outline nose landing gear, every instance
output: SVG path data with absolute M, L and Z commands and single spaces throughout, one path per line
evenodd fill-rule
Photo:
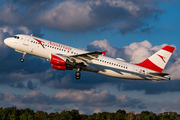
M 26 55 L 25 51 L 23 54 L 23 56 L 20 60 L 20 62 L 24 62 L 24 59 Z

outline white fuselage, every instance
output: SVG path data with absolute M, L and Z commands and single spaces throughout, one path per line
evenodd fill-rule
M 94 72 L 105 75 L 113 77 L 126 79 L 145 80 L 169 80 L 169 77 L 165 76 L 166 77 L 153 76 L 149 76 L 148 73 L 150 72 L 154 72 L 154 71 L 149 69 L 125 62 L 126 61 L 111 58 L 103 55 L 98 55 L 100 56 L 96 59 L 92 60 L 88 64 L 88 66 L 82 68 L 82 70 L 87 71 Z M 5 44 L 12 48 L 16 51 L 21 53 L 25 53 L 29 54 L 43 58 L 50 60 L 52 54 L 57 54 L 57 53 L 66 55 L 67 56 L 75 55 L 79 54 L 88 53 L 88 51 L 86 51 L 72 47 L 65 45 L 57 43 L 43 39 L 32 36 L 26 35 L 16 35 L 20 38 L 17 38 L 11 37 L 4 40 Z M 41 40 L 41 44 L 37 41 L 37 40 Z

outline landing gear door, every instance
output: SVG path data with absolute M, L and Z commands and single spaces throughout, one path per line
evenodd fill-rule
M 29 44 L 29 43 L 31 36 L 27 36 L 24 40 L 23 46 L 24 45 L 28 46 Z

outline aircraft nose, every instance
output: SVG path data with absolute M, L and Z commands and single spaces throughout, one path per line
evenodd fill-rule
M 7 46 L 10 41 L 7 37 L 4 41 L 4 42 Z
M 6 38 L 4 41 L 4 43 L 8 46 L 12 48 L 15 48 L 16 47 L 17 41 L 12 38 Z

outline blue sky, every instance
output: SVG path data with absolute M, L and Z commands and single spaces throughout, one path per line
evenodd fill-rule
M 91 114 L 95 112 L 99 112 L 106 111 L 113 112 L 119 109 L 123 109 L 129 111 L 140 112 L 144 110 L 152 111 L 157 113 L 167 111 L 175 111 L 180 113 L 179 109 L 180 97 L 179 95 L 180 91 L 179 85 L 180 59 L 179 47 L 180 29 L 180 2 L 176 0 L 104 0 L 105 1 L 97 0 L 90 1 L 88 0 L 37 0 L 13 0 L 5 1 L 0 2 L 0 52 L 1 56 L 0 61 L 0 107 L 8 107 L 15 105 L 19 108 L 24 108 L 28 107 L 35 110 L 43 110 L 49 112 L 59 112 L 63 110 L 77 109 L 82 113 Z M 22 55 L 4 45 L 3 40 L 16 34 L 32 34 L 35 36 L 50 40 L 89 51 L 102 50 L 108 50 L 107 56 L 115 58 L 118 57 L 122 58 L 129 62 L 140 62 L 167 44 L 176 46 L 176 49 L 164 71 L 171 74 L 172 81 L 136 81 L 119 79 L 82 71 L 82 77 L 78 82 L 74 77 L 75 71 L 59 71 L 52 68 L 49 61 L 29 55 L 27 55 L 23 64 L 18 61 Z

